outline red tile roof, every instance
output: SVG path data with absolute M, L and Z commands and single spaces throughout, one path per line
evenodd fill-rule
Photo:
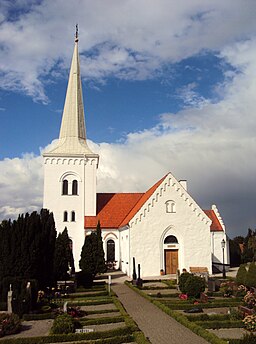
M 128 224 L 133 217 L 154 192 L 161 183 L 162 183 L 166 176 L 164 176 L 145 193 L 97 193 L 97 216 L 85 216 L 84 223 L 85 230 L 86 229 L 96 228 L 99 219 L 102 228 L 119 228 L 124 226 Z
M 214 211 L 215 210 L 204 210 L 204 211 L 208 217 L 212 220 L 212 225 L 211 223 L 210 231 L 223 231 L 223 229 L 221 224 Z

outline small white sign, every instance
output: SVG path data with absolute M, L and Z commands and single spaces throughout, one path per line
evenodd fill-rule
M 85 333 L 94 332 L 94 329 L 88 328 L 84 328 L 80 329 L 76 329 L 75 332 L 76 333 Z

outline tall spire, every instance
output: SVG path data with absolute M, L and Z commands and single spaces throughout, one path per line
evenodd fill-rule
M 87 145 L 86 138 L 86 134 L 84 116 L 84 111 L 80 70 L 80 66 L 78 48 L 78 25 L 76 25 L 75 42 L 74 50 L 71 65 L 68 84 L 61 126 L 57 147 L 46 153 L 47 154 L 59 154 L 63 155 L 82 154 L 93 154 Z

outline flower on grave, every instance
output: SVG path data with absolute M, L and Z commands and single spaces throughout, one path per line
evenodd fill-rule
M 256 314 L 251 314 L 253 315 L 247 315 L 243 320 L 244 326 L 246 330 L 251 331 L 256 331 Z
M 247 307 L 253 308 L 256 304 L 256 296 L 254 292 L 250 291 L 248 291 L 244 297 L 244 302 L 249 306 Z
M 181 300 L 187 300 L 188 299 L 188 295 L 186 294 L 180 294 L 179 297 Z
M 239 291 L 246 291 L 247 290 L 246 286 L 242 285 L 239 285 L 237 289 Z

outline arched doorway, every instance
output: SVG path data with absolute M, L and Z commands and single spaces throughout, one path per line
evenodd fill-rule
M 115 244 L 114 240 L 110 239 L 107 242 L 107 262 L 114 262 L 115 260 Z
M 164 241 L 164 255 L 165 269 L 165 273 L 168 274 L 176 274 L 178 267 L 178 242 L 177 238 L 173 235 L 170 235 L 166 237 Z

